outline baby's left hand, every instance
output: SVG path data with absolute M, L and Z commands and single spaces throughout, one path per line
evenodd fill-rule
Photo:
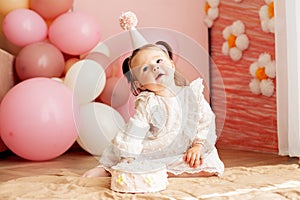
M 194 146 L 188 149 L 183 158 L 184 161 L 192 168 L 196 168 L 203 163 L 202 157 L 201 154 L 201 150 L 202 146 L 201 145 L 197 145 L 195 146 Z

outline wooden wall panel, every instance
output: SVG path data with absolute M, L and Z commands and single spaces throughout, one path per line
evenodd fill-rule
M 221 132 L 217 145 L 225 148 L 263 152 L 277 153 L 278 149 L 277 144 L 277 127 L 276 104 L 276 87 L 274 94 L 270 97 L 253 94 L 248 87 L 252 77 L 249 71 L 249 66 L 256 61 L 261 53 L 269 53 L 274 61 L 275 59 L 275 51 L 274 34 L 263 32 L 260 24 L 259 11 L 260 7 L 265 4 L 264 0 L 244 0 L 238 3 L 233 0 L 221 0 L 219 7 L 219 16 L 210 30 L 210 38 L 211 58 L 222 77 L 226 94 L 226 98 L 221 99 L 221 95 L 223 86 L 213 77 L 217 77 L 213 69 L 212 74 L 212 106 L 216 113 L 218 119 L 223 119 L 223 115 L 220 110 L 225 103 L 226 107 L 226 113 L 224 127 L 222 123 L 217 123 L 217 127 Z M 224 41 L 222 34 L 224 28 L 231 25 L 235 20 L 241 20 L 245 26 L 245 30 L 250 42 L 249 47 L 243 53 L 243 57 L 238 61 L 234 61 L 229 57 L 222 54 L 222 45 Z

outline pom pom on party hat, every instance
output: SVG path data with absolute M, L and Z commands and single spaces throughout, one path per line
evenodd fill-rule
M 119 21 L 120 25 L 123 30 L 128 30 L 130 35 L 131 40 L 133 49 L 136 49 L 148 44 L 147 40 L 143 37 L 139 31 L 135 28 L 138 22 L 136 15 L 133 12 L 129 11 L 127 12 L 125 12 L 120 16 Z

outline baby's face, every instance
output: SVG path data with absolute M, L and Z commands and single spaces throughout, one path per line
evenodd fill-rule
M 149 90 L 155 92 L 164 89 L 170 85 L 174 83 L 174 79 L 175 67 L 173 62 L 165 52 L 158 48 L 154 47 L 151 47 L 141 50 L 135 55 L 131 61 L 131 72 L 135 79 L 138 83 L 139 87 L 143 90 Z

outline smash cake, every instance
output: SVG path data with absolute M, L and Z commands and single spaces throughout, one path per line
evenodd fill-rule
M 122 162 L 112 167 L 110 171 L 111 175 L 111 189 L 117 192 L 132 193 L 141 193 L 156 192 L 160 191 L 165 190 L 168 183 L 166 166 L 164 164 L 149 162 L 151 161 L 133 161 L 129 163 L 125 162 Z

